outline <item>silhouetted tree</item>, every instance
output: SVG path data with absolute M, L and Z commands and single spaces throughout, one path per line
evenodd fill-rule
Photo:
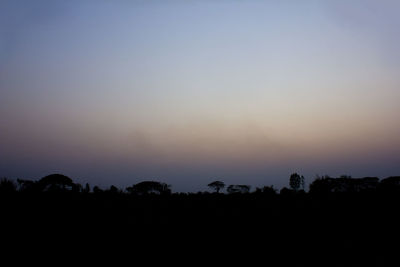
M 78 186 L 77 185 L 73 183 L 72 179 L 64 175 L 60 174 L 53 174 L 44 177 L 38 181 L 38 185 L 39 185 L 42 191 L 61 191 L 74 190 L 74 188 Z
M 328 176 L 317 177 L 310 185 L 310 193 L 326 194 L 329 193 L 353 193 L 360 192 L 373 191 L 377 190 L 379 183 L 379 179 L 376 177 L 352 178 L 346 175 L 343 175 L 339 178 L 332 178 Z
M 323 176 L 321 176 L 317 175 L 315 180 L 311 183 L 309 187 L 310 189 L 310 193 L 320 194 L 324 194 L 332 192 L 334 188 L 334 182 L 332 178 L 327 175 Z
M 213 182 L 209 184 L 208 183 L 208 187 L 212 188 L 211 189 L 216 191 L 216 193 L 220 193 L 218 192 L 225 187 L 225 183 L 221 181 L 215 181 Z
M 154 181 L 144 181 L 127 188 L 126 189 L 129 193 L 142 195 L 145 194 L 155 193 L 160 194 L 170 194 L 171 192 L 170 187 L 171 186 L 164 183 L 162 183 Z
M 293 173 L 290 177 L 290 179 L 289 184 L 292 189 L 297 192 L 300 188 L 304 189 L 304 176 L 300 176 L 299 174 L 295 173 Z

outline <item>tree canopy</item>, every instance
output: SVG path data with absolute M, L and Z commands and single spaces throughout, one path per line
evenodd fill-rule
M 216 191 L 216 193 L 219 193 L 221 189 L 223 189 L 225 187 L 225 183 L 221 181 L 215 181 L 213 182 L 212 182 L 209 184 L 208 185 L 210 188 Z
M 134 185 L 131 187 L 127 187 L 126 189 L 129 193 L 136 194 L 141 194 L 141 195 L 145 194 L 149 194 L 153 193 L 158 194 L 169 194 L 171 193 L 170 186 L 165 183 L 163 183 L 155 181 L 144 181 Z

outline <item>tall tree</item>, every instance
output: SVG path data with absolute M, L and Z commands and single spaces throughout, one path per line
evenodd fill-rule
M 293 173 L 290 177 L 289 186 L 290 184 L 291 189 L 297 192 L 300 188 L 304 189 L 304 176 L 300 176 L 299 174 L 295 173 Z

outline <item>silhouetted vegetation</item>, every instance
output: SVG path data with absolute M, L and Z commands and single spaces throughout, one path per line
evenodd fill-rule
M 290 177 L 290 181 L 289 183 L 292 190 L 297 191 L 301 188 L 304 190 L 304 184 L 305 184 L 304 180 L 304 176 L 300 176 L 299 174 L 295 173 L 293 173 Z
M 289 188 L 283 188 L 279 191 L 272 186 L 259 187 L 252 191 L 249 185 L 228 185 L 225 194 L 220 191 L 226 186 L 221 180 L 208 184 L 212 192 L 184 193 L 172 193 L 170 185 L 157 181 L 142 181 L 123 190 L 113 185 L 106 189 L 87 184 L 82 186 L 66 176 L 59 174 L 50 175 L 35 181 L 19 179 L 15 181 L 5 178 L 0 179 L 0 203 L 3 234 L 8 234 L 19 240 L 26 240 L 27 236 L 35 235 L 36 240 L 53 237 L 63 232 L 63 238 L 71 237 L 80 242 L 101 242 L 108 237 L 114 240 L 112 244 L 125 241 L 142 246 L 149 241 L 153 250 L 162 243 L 164 251 L 175 241 L 181 250 L 197 247 L 198 252 L 205 248 L 199 244 L 206 244 L 207 249 L 227 249 L 236 255 L 242 255 L 247 249 L 260 256 L 269 255 L 268 261 L 271 266 L 287 265 L 294 266 L 390 266 L 396 259 L 399 237 L 400 177 L 391 177 L 380 180 L 376 177 L 354 178 L 347 176 L 338 177 L 318 176 L 310 185 L 307 193 L 304 189 L 304 177 L 294 172 L 288 179 Z
M 126 191 L 132 194 L 146 195 L 149 194 L 169 194 L 171 193 L 170 186 L 164 183 L 162 183 L 154 181 L 145 181 L 134 185 L 132 187 L 128 187 L 127 186 Z
M 216 191 L 216 193 L 219 193 L 221 189 L 223 189 L 225 187 L 225 183 L 220 181 L 215 181 L 213 182 L 212 182 L 209 184 L 208 185 L 210 188 Z

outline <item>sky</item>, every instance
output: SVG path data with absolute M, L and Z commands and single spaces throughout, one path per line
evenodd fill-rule
M 393 0 L 303 0 L 260 1 L 218 0 L 123 1 L 0 0 L 0 177 L 34 179 L 53 173 L 65 174 L 77 182 L 107 187 L 113 184 L 122 188 L 148 179 L 171 183 L 173 191 L 203 191 L 211 181 L 220 180 L 228 184 L 246 184 L 254 187 L 274 185 L 277 189 L 288 185 L 289 175 L 295 171 L 305 176 L 308 184 L 318 175 L 338 176 L 345 174 L 355 177 L 400 175 L 400 86 L 400 2 Z

